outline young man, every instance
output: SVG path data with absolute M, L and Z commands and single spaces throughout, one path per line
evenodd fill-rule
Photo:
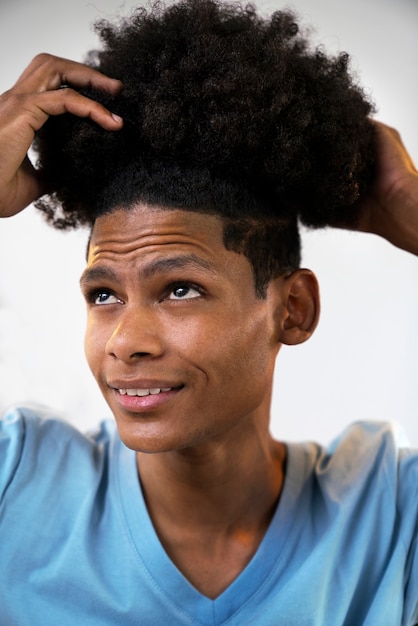
M 416 532 L 416 455 L 397 448 L 396 434 L 386 425 L 357 424 L 327 450 L 315 445 L 288 445 L 273 440 L 268 429 L 273 369 L 281 344 L 300 344 L 313 334 L 320 309 L 315 275 L 299 266 L 298 219 L 315 226 L 330 224 L 374 232 L 409 252 L 418 253 L 418 175 L 396 132 L 369 119 L 372 108 L 348 75 L 346 57 L 330 58 L 309 49 L 289 12 L 262 21 L 252 10 L 203 0 L 191 0 L 167 9 L 140 10 L 118 28 L 102 24 L 103 49 L 94 68 L 46 55 L 38 56 L 0 102 L 0 211 L 3 216 L 13 215 L 46 193 L 38 204 L 57 227 L 91 224 L 87 266 L 80 283 L 88 306 L 86 352 L 90 367 L 115 417 L 117 429 L 107 422 L 94 437 L 84 437 L 63 423 L 21 407 L 3 419 L 0 444 L 1 609 L 4 624 L 257 624 L 263 625 L 414 624 L 418 619 Z M 41 169 L 34 170 L 25 156 L 36 132 Z

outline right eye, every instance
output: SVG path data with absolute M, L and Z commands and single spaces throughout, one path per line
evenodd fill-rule
M 91 294 L 90 301 L 93 304 L 98 306 L 103 305 L 116 304 L 121 302 L 121 300 L 115 296 L 112 292 L 105 290 L 97 290 Z

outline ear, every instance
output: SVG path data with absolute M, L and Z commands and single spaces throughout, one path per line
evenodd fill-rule
M 284 344 L 291 345 L 296 345 L 302 343 L 310 338 L 316 328 L 319 319 L 320 309 L 320 302 L 318 282 L 314 274 L 310 270 L 304 269 L 299 269 L 283 279 L 282 288 L 282 302 L 283 308 L 280 322 L 279 335 L 279 341 Z

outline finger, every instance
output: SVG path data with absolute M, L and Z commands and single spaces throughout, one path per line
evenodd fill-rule
M 119 93 L 123 86 L 121 81 L 106 76 L 100 72 L 81 63 L 43 53 L 36 56 L 30 64 L 21 75 L 13 88 L 17 93 L 25 93 L 37 91 L 46 91 L 52 89 L 56 89 L 62 85 L 70 85 L 74 87 L 82 88 L 91 87 L 96 89 L 103 90 L 113 95 Z
M 35 94 L 25 95 L 8 92 L 0 97 L 0 111 L 1 115 L 0 132 L 0 144 L 8 160 L 0 160 L 0 170 L 6 169 L 9 173 L 17 170 L 33 140 L 35 132 L 40 129 L 50 115 L 57 115 L 67 112 L 86 118 L 90 118 L 106 130 L 113 131 L 120 129 L 123 125 L 123 120 L 95 101 L 94 101 L 69 88 Z
M 82 118 L 89 118 L 102 127 L 107 130 L 117 130 L 121 128 L 123 124 L 122 118 L 110 111 L 98 102 L 84 96 L 70 88 L 64 88 L 59 90 L 42 92 L 35 97 L 33 101 L 32 120 L 32 127 L 35 133 L 42 126 L 48 116 L 53 115 L 60 115 L 64 113 L 70 113 Z
M 9 92 L 0 97 L 1 107 L 0 142 L 7 152 L 8 157 L 7 161 L 8 165 L 17 168 L 22 160 L 33 140 L 35 132 L 40 129 L 50 115 L 58 115 L 62 113 L 69 112 L 82 117 L 88 117 L 107 130 L 112 131 L 120 129 L 124 123 L 120 117 L 114 114 L 97 102 L 85 97 L 71 89 L 67 88 L 28 96 Z M 2 164 L 0 160 L 0 170 Z

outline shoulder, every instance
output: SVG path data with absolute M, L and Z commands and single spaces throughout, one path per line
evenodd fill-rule
M 349 493 L 354 490 L 375 489 L 378 484 L 384 489 L 390 484 L 397 492 L 402 486 L 402 482 L 408 472 L 418 471 L 418 452 L 410 448 L 407 438 L 401 426 L 395 422 L 387 422 L 369 421 L 367 422 L 355 422 L 345 429 L 342 434 L 332 441 L 330 445 L 324 448 L 317 448 L 318 452 L 315 460 L 314 471 L 319 481 L 330 489 L 337 485 L 340 496 L 344 493 Z M 392 497 L 396 494 L 392 490 Z
M 417 618 L 418 550 L 418 451 L 411 448 L 401 427 L 395 423 L 364 422 L 354 424 L 343 433 L 323 454 L 317 465 L 318 482 L 321 484 L 321 472 L 324 468 L 328 476 L 322 483 L 334 502 L 338 502 L 339 518 L 347 523 L 350 530 L 354 528 L 364 560 L 376 567 L 381 560 L 382 590 L 385 580 L 389 580 L 392 571 L 392 589 L 396 580 L 401 579 L 403 590 L 403 610 L 405 615 L 413 616 L 407 623 L 415 623 Z
M 57 474 L 63 479 L 66 469 L 76 466 L 84 472 L 93 470 L 102 464 L 115 437 L 116 430 L 112 421 L 102 422 L 94 433 L 83 434 L 46 408 L 32 407 L 16 407 L 7 411 L 0 420 L 0 501 L 8 488 L 15 483 L 23 483 L 40 475 L 52 477 Z
M 337 597 L 338 611 L 345 611 L 344 623 L 363 623 L 367 611 L 368 623 L 381 623 L 382 615 L 387 615 L 389 624 L 395 613 L 412 617 L 404 623 L 417 623 L 418 553 L 417 543 L 418 531 L 418 452 L 410 449 L 402 429 L 395 423 L 371 422 L 358 422 L 351 425 L 327 447 L 312 443 L 290 446 L 289 465 L 293 501 L 289 496 L 289 488 L 282 504 L 291 504 L 289 525 L 291 529 L 287 541 L 290 564 L 299 558 L 301 573 L 308 572 L 313 576 L 322 575 L 322 598 L 328 598 L 328 609 L 335 614 L 336 606 L 334 602 Z M 394 600 L 389 609 L 388 596 Z M 324 575 L 324 562 L 327 566 Z
M 364 524 L 367 519 L 376 530 L 385 516 L 384 531 L 396 533 L 401 543 L 407 551 L 418 535 L 418 451 L 409 447 L 407 438 L 401 427 L 395 422 L 356 422 L 351 425 L 327 447 L 314 446 L 311 450 L 310 467 L 310 478 L 311 492 L 313 500 L 326 502 L 328 512 L 333 511 L 338 518 L 351 519 L 357 524 Z
M 374 508 L 378 511 L 384 505 L 395 511 L 409 510 L 408 516 L 414 511 L 418 518 L 418 451 L 410 448 L 405 434 L 400 426 L 395 422 L 354 422 L 327 446 L 322 446 L 316 443 L 291 444 L 289 448 L 290 455 L 289 472 L 295 484 L 299 484 L 299 491 L 301 496 L 308 499 L 324 501 L 337 512 L 347 511 L 354 507 L 356 502 L 362 513 L 369 512 Z M 367 500 L 367 507 L 362 509 L 359 503 Z

